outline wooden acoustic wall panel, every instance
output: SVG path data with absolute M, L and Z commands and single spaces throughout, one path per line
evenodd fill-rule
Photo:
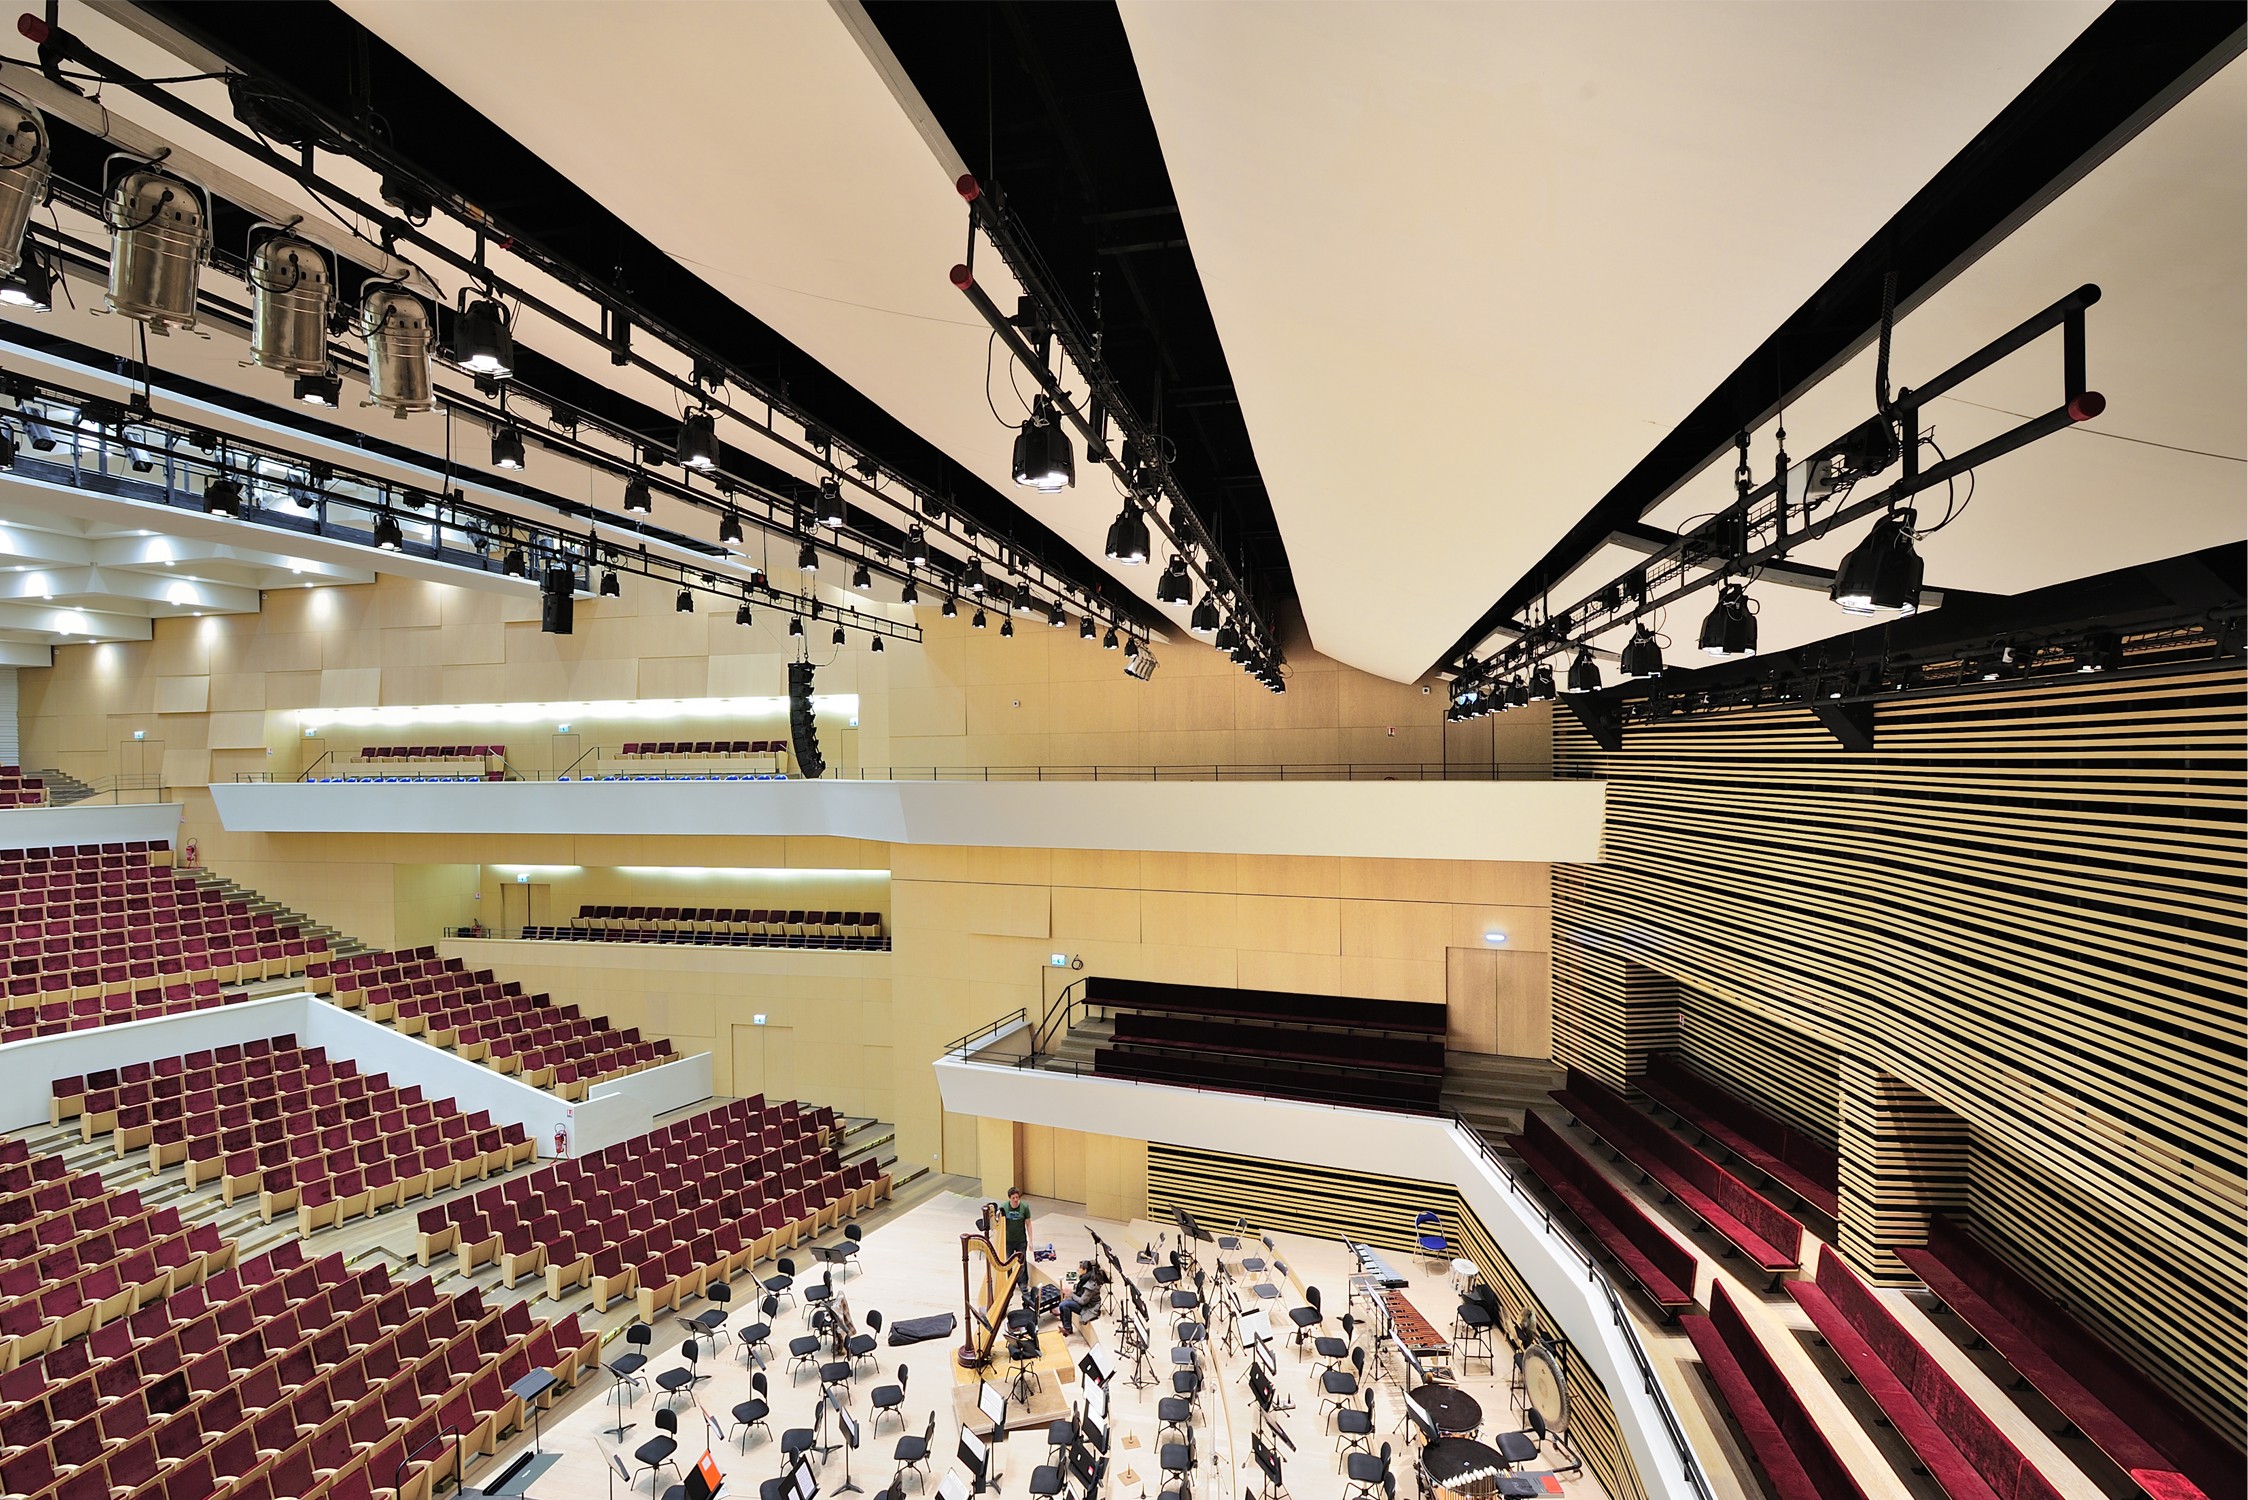
M 1722 1078 L 1737 1092 L 1767 1113 L 1830 1145 L 1837 1141 L 1840 1128 L 1840 1090 L 1835 1053 L 1807 1037 L 1719 997 L 1690 991 L 1683 996 L 1679 1050 L 1685 1060 L 1708 1077 Z
M 1598 1074 L 1628 1062 L 1627 965 L 1655 968 L 1753 1018 L 1890 1074 L 1963 1119 L 1970 1136 L 1970 1205 L 1984 1233 L 2160 1382 L 2228 1431 L 2242 1426 L 2243 1142 L 2243 677 L 2236 668 L 2142 683 L 2102 681 L 1881 705 L 1874 751 L 1845 753 L 1797 707 L 1686 718 L 1630 730 L 1619 753 L 1604 753 L 1566 717 L 1556 722 L 1558 768 L 1609 781 L 1604 862 L 1554 870 L 1556 1037 L 1570 1060 Z M 1749 1059 L 1699 1060 L 1746 1091 L 1768 1088 Z
M 1556 1326 L 1454 1186 L 1168 1145 L 1149 1143 L 1147 1209 L 1150 1219 L 1166 1223 L 1182 1207 L 1214 1234 L 1243 1221 L 1254 1229 L 1364 1242 L 1404 1254 L 1394 1262 L 1409 1275 L 1419 1263 L 1413 1216 L 1424 1209 L 1439 1212 L 1453 1244 L 1475 1262 L 1497 1294 L 1510 1329 L 1529 1316 L 1548 1333 Z M 1647 1500 L 1647 1493 L 1619 1431 L 1610 1399 L 1597 1377 L 1569 1361 L 1570 1434 L 1590 1470 L 1615 1500 Z M 1445 1277 L 1417 1275 L 1410 1293 L 1418 1310 L 1447 1330 L 1455 1304 Z M 1321 1286 L 1324 1302 L 1336 1315 L 1343 1311 L 1343 1288 Z
M 1839 1248 L 1856 1269 L 1873 1281 L 1895 1284 L 1918 1280 L 1893 1252 L 1925 1244 L 1929 1219 L 1939 1214 L 1955 1218 L 1967 1206 L 1970 1142 L 1963 1120 L 1894 1077 L 1853 1058 L 1843 1063 Z

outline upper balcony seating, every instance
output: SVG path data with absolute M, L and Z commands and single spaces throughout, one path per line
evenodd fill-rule
M 2060 1494 L 1946 1370 L 1830 1248 L 1815 1248 L 1816 1280 L 1790 1282 L 1786 1288 L 1932 1478 L 1952 1500 L 2061 1500 Z
M 223 1270 L 81 1340 L 19 1363 L 0 1376 L 0 1485 L 8 1494 L 50 1500 L 424 1500 L 467 1465 L 483 1461 L 531 1419 L 509 1386 L 542 1367 L 560 1383 L 548 1402 L 596 1368 L 600 1342 L 570 1319 L 534 1322 L 524 1302 L 486 1309 L 475 1287 L 447 1297 L 428 1278 L 394 1285 L 380 1262 L 353 1272 L 335 1255 L 308 1264 L 293 1240 L 237 1269 Z
M 20 766 L 6 765 L 0 767 L 0 809 L 40 807 L 47 805 L 48 795 L 43 778 L 25 775 Z
M 51 1121 L 80 1120 L 82 1141 L 111 1137 L 117 1156 L 145 1148 L 152 1172 L 184 1163 L 190 1189 L 218 1180 L 225 1203 L 255 1192 L 264 1222 L 294 1208 L 302 1236 L 531 1161 L 537 1148 L 518 1124 L 494 1125 L 485 1111 L 463 1114 L 452 1099 L 424 1100 L 420 1085 L 392 1086 L 386 1074 L 361 1075 L 352 1060 L 328 1061 L 323 1048 L 299 1048 L 291 1035 L 53 1080 Z
M 1693 1342 L 1709 1376 L 1738 1425 L 1773 1500 L 1866 1500 L 1864 1491 L 1835 1452 L 1831 1442 L 1736 1305 L 1724 1282 L 1713 1283 L 1710 1314 L 1686 1314 L 1678 1320 Z
M 1946 1305 L 2154 1500 L 2241 1500 L 2248 1483 L 2240 1451 L 2137 1372 L 2100 1339 L 1958 1225 L 1939 1217 L 1933 1221 L 1925 1248 L 1900 1249 L 1898 1255 Z
M 1635 1282 L 1664 1318 L 1694 1306 L 1698 1264 L 1694 1251 L 1676 1241 L 1638 1202 L 1599 1171 L 1541 1117 L 1527 1112 L 1524 1134 L 1507 1138 L 1509 1147 L 1588 1232 L 1598 1246 Z
M 453 780 L 503 780 L 506 774 L 506 746 L 502 744 L 456 744 L 442 745 L 365 746 L 356 757 L 341 764 L 391 771 L 395 774 L 368 776 L 328 776 L 313 778 L 322 781 Z
M 839 1166 L 834 1142 L 840 1121 L 833 1111 L 752 1097 L 667 1126 L 650 1134 L 533 1172 L 420 1214 L 419 1263 L 451 1251 L 464 1275 L 495 1261 L 506 1284 L 544 1271 L 550 1297 L 558 1301 L 572 1287 L 590 1283 L 597 1307 L 606 1309 L 617 1296 L 637 1294 L 644 1319 L 717 1281 L 729 1280 L 766 1256 L 832 1226 L 889 1193 L 889 1179 L 870 1160 Z
M 467 744 L 461 745 L 376 746 L 363 747 L 356 758 L 362 763 L 380 763 L 504 759 L 508 747 L 500 744 Z
M 626 742 L 619 748 L 618 755 L 627 758 L 644 757 L 735 756 L 778 754 L 788 751 L 788 742 L 778 740 L 725 740 L 694 742 Z
M 7 953 L 7 1008 L 0 1020 L 0 1043 L 218 1005 L 227 1000 L 220 987 L 301 973 L 326 952 L 326 943 L 172 869 L 168 844 L 160 842 L 0 851 L 0 951 Z
M 1085 1001 L 1114 1011 L 1113 1045 L 1095 1050 L 1095 1071 L 1101 1075 L 1374 1108 L 1432 1113 L 1439 1105 L 1444 1064 L 1445 1006 L 1141 981 L 1096 976 L 1084 982 Z
M 1838 1159 L 1835 1149 L 1764 1112 L 1667 1054 L 1657 1054 L 1636 1082 L 1648 1097 L 1783 1188 L 1830 1218 L 1838 1213 Z
M 1803 1230 L 1800 1223 L 1743 1182 L 1652 1120 L 1604 1084 L 1572 1069 L 1562 1089 L 1551 1092 L 1555 1101 L 1677 1200 L 1777 1281 L 1782 1273 L 1799 1267 Z
M 334 1001 L 461 1056 L 573 1100 L 585 1098 L 594 1083 L 673 1060 L 668 1040 L 642 1041 L 636 1028 L 612 1029 L 605 1017 L 583 1018 L 575 1005 L 554 1003 L 547 995 L 525 995 L 517 982 L 500 982 L 488 971 L 470 971 L 457 959 L 440 959 L 433 948 L 358 955 L 312 966 L 307 985 Z
M 110 1324 L 233 1263 L 234 1247 L 211 1225 L 184 1226 L 176 1207 L 145 1208 L 137 1191 L 111 1192 L 99 1173 L 70 1173 L 60 1155 L 32 1156 L 22 1139 L 0 1140 L 0 1366 L 18 1364 Z
M 889 943 L 882 931 L 883 919 L 880 912 L 582 905 L 576 922 L 568 926 L 526 926 L 520 936 L 540 940 L 589 940 L 814 949 L 887 950 Z

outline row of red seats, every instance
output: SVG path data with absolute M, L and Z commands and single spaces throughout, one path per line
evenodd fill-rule
M 98 1173 L 69 1174 L 60 1156 L 31 1157 L 18 1140 L 0 1156 L 0 1292 L 0 1366 L 11 1365 L 115 1321 L 232 1263 L 234 1247 L 210 1225 L 183 1226 L 176 1208 L 145 1209 L 137 1191 L 111 1192 Z
M 25 1366 L 1 1378 L 1 1484 L 9 1493 L 89 1500 L 204 1500 L 221 1493 L 284 1500 L 326 1493 L 370 1498 L 375 1488 L 422 1495 L 449 1476 L 455 1450 L 443 1439 L 458 1433 L 470 1455 L 492 1453 L 526 1415 L 507 1387 L 535 1368 L 547 1368 L 567 1387 L 593 1366 L 599 1341 L 582 1337 L 574 1322 L 533 1325 L 525 1303 L 487 1311 L 473 1288 L 448 1300 L 425 1280 L 392 1289 L 382 1266 L 351 1274 L 337 1256 L 306 1266 L 294 1243 L 210 1284 L 215 1296 L 173 1299 L 184 1317 L 135 1320 L 131 1338 L 98 1351 L 101 1361 L 69 1368 Z
M 504 758 L 506 750 L 504 743 L 442 746 L 363 746 L 357 757 L 362 761 L 415 761 L 495 757 Z
M 102 995 L 89 1000 L 50 1001 L 34 1006 L 14 1006 L 6 1012 L 5 1025 L 0 1025 L 0 1042 L 9 1042 L 166 1015 L 182 1014 L 248 1000 L 248 994 L 225 994 L 215 978 L 167 986 L 162 991 L 133 991 Z
M 664 755 L 732 755 L 785 753 L 789 747 L 787 741 L 771 740 L 732 740 L 696 742 L 627 742 L 620 747 L 618 754 L 626 757 Z
M 883 920 L 880 912 L 845 912 L 812 910 L 652 907 L 646 906 L 582 905 L 578 916 L 582 923 L 667 927 L 687 927 L 798 936 L 820 935 L 839 936 L 880 932 Z
M 605 1017 L 582 1017 L 574 1005 L 556 1004 L 545 994 L 526 996 L 515 982 L 500 983 L 489 971 L 470 971 L 457 959 L 440 959 L 432 947 L 358 956 L 310 966 L 307 983 L 346 1008 L 363 1008 L 367 1015 L 501 1072 L 516 1075 L 534 1087 L 551 1088 L 567 1099 L 583 1099 L 595 1083 L 664 1062 L 673 1054 L 667 1040 L 641 1040 L 636 1030 L 611 1028 Z

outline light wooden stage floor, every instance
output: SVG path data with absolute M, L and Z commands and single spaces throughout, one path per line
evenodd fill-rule
M 861 1327 L 876 1309 L 889 1321 L 960 1311 L 959 1238 L 973 1226 L 981 1197 L 942 1189 L 883 1221 L 870 1215 L 859 1271 L 835 1283 Z M 935 1412 L 933 1475 L 925 1487 L 908 1477 L 908 1493 L 934 1492 L 959 1444 L 953 1392 L 976 1389 L 955 1381 L 958 1328 L 952 1338 L 896 1349 L 886 1344 L 852 1384 L 850 1407 L 865 1431 L 860 1449 L 848 1455 L 850 1477 L 867 1495 L 879 1495 L 892 1479 L 899 1424 L 885 1417 L 876 1436 L 867 1411 L 874 1386 L 904 1381 L 906 1426 L 917 1435 Z M 543 1445 L 557 1459 L 530 1479 L 527 1491 L 539 1500 L 604 1500 L 625 1485 L 604 1467 L 609 1450 L 627 1453 L 654 1435 L 653 1411 L 663 1398 L 652 1386 L 623 1413 L 632 1426 L 618 1445 L 606 1430 L 617 1421 L 608 1375 L 595 1374 L 544 1420 Z M 1218 1339 L 1206 1347 L 1204 1400 L 1195 1422 L 1193 1496 L 1219 1500 L 1263 1487 L 1249 1450 L 1257 1413 L 1243 1378 L 1247 1366 Z M 787 1341 L 810 1327 L 803 1307 L 784 1305 L 774 1325 L 770 1431 L 710 1445 L 731 1497 L 752 1500 L 759 1483 L 781 1472 L 779 1434 L 809 1424 L 815 1405 L 817 1379 L 787 1371 Z M 1277 1418 L 1298 1446 L 1285 1467 L 1286 1493 L 1293 1500 L 1344 1500 L 1335 1441 L 1321 1418 L 1315 1358 L 1300 1357 L 1282 1339 L 1276 1385 L 1293 1407 Z M 1160 1383 L 1136 1390 L 1122 1370 L 1112 1383 L 1112 1449 L 1106 1497 L 1147 1500 L 1164 1490 L 1155 1447 L 1157 1395 L 1170 1392 L 1166 1350 L 1158 1347 L 1152 1359 Z M 747 1280 L 739 1283 L 723 1351 L 700 1362 L 711 1378 L 694 1386 L 694 1403 L 679 1402 L 681 1466 L 690 1467 L 703 1451 L 706 1414 L 731 1428 L 731 1408 L 751 1395 L 751 1373 L 730 1330 L 753 1319 Z M 1061 1276 L 1093 1252 L 1087 1223 L 1118 1249 L 1132 1272 L 1131 1251 L 1157 1238 L 1157 1226 L 1089 1221 L 1070 1206 L 1035 1200 L 1034 1243 L 1053 1243 L 1059 1256 L 1040 1268 Z M 1282 1255 L 1327 1298 L 1328 1332 L 1338 1332 L 1349 1268 L 1340 1245 L 1277 1234 Z M 1374 1446 L 1395 1445 L 1399 1495 L 1417 1492 L 1395 1365 L 1377 1387 Z M 1496 1376 L 1475 1373 L 1458 1382 L 1484 1407 L 1486 1434 L 1521 1425 L 1506 1388 L 1508 1356 L 1501 1341 Z M 999 1450 L 999 1492 L 1026 1494 L 1032 1468 L 1048 1460 L 1042 1431 L 1017 1431 Z M 1448 1329 L 1456 1300 L 1447 1275 L 1401 1257 L 1391 1258 L 1414 1281 L 1409 1294 L 1428 1317 Z M 1046 1365 L 1083 1354 L 1086 1333 L 1113 1346 L 1114 1320 L 1104 1317 L 1065 1342 L 1048 1322 Z M 662 1320 L 648 1374 L 676 1366 L 682 1333 L 668 1317 Z M 1068 1381 L 1046 1371 L 1042 1396 L 1057 1417 L 1078 1391 L 1072 1367 Z M 530 1442 L 526 1435 L 471 1473 L 471 1484 L 491 1483 Z M 1607 1500 L 1597 1480 L 1565 1476 L 1553 1492 L 1579 1500 Z M 833 1495 L 844 1481 L 846 1454 L 838 1450 L 818 1467 L 822 1494 Z M 658 1496 L 680 1477 L 667 1468 L 654 1481 L 635 1467 L 635 1493 Z M 1001 1362 L 992 1378 L 1004 1383 L 1011 1367 Z M 1202 1264 L 1212 1266 L 1216 1251 L 1203 1244 Z

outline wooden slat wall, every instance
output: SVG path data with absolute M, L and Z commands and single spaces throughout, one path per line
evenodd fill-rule
M 1511 1328 L 1529 1311 L 1546 1330 L 1557 1328 L 1452 1184 L 1333 1169 L 1152 1143 L 1148 1149 L 1148 1216 L 1166 1222 L 1182 1206 L 1213 1233 L 1243 1219 L 1253 1229 L 1362 1241 L 1387 1250 L 1418 1253 L 1412 1216 L 1423 1209 L 1438 1212 L 1453 1243 L 1475 1262 L 1499 1296 Z M 1599 1379 L 1570 1360 L 1571 1437 L 1591 1470 L 1614 1500 L 1647 1500 L 1647 1493 L 1617 1427 L 1612 1404 Z M 1454 1301 L 1443 1281 L 1426 1277 L 1415 1284 L 1416 1306 L 1441 1327 L 1448 1327 Z M 1320 1287 L 1326 1303 L 1338 1313 L 1342 1310 L 1341 1288 Z
M 1718 997 L 1689 991 L 1683 998 L 1679 1052 L 1691 1065 L 1777 1118 L 1830 1145 L 1838 1140 L 1840 1125 L 1840 1089 L 1835 1054 L 1800 1033 L 1780 1026 Z
M 1881 1070 L 1851 1058 L 1842 1067 L 1841 1200 L 1840 1249 L 1858 1271 L 1876 1281 L 1898 1284 L 1917 1280 L 1895 1254 L 1897 1248 L 1925 1245 L 1929 1219 L 1939 1214 L 1956 1219 L 1967 1206 L 1970 1140 L 1962 1119 Z
M 2227 1431 L 2241 1430 L 2243 1411 L 2243 1131 L 2243 675 L 2234 669 L 2141 684 L 2119 681 L 1881 705 L 1874 752 L 1845 753 L 1798 708 L 1683 718 L 1629 731 L 1621 752 L 1604 753 L 1565 716 L 1556 716 L 1557 766 L 1609 781 L 1604 863 L 1555 869 L 1556 1040 L 1567 1059 L 1597 1071 L 1629 1062 L 1622 974 L 1631 964 L 1658 970 L 1756 1021 L 1887 1073 L 1961 1118 L 1970 1134 L 1969 1203 L 1979 1228 L 2159 1382 Z

